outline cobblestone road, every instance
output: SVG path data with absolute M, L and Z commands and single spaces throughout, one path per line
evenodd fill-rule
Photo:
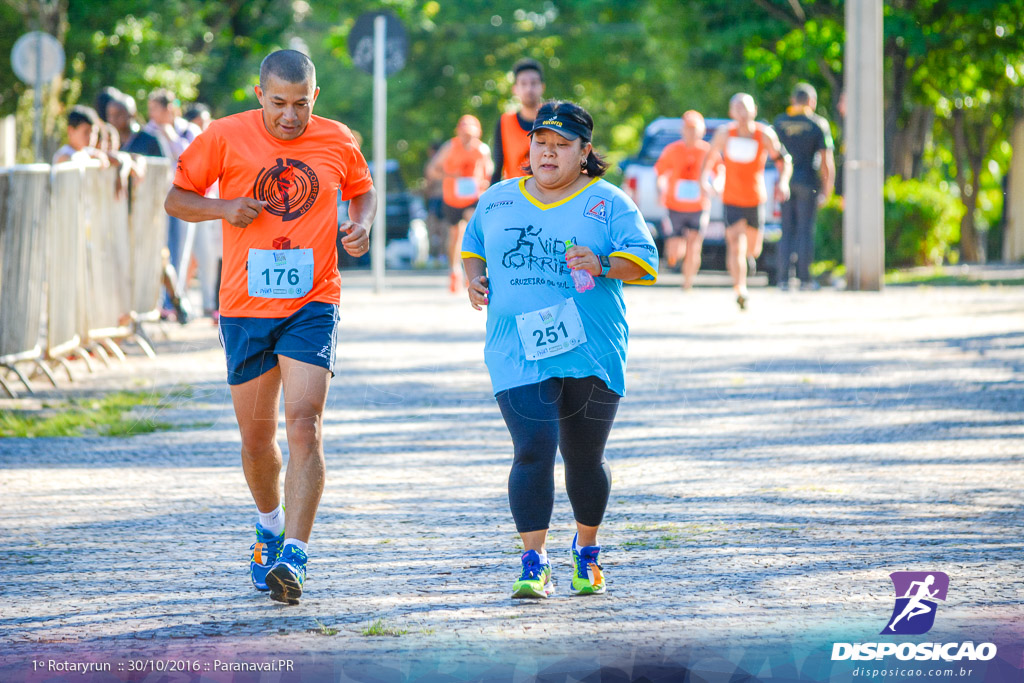
M 560 478 L 550 547 L 560 594 L 542 605 L 508 599 L 519 558 L 505 490 L 511 447 L 482 363 L 483 315 L 445 292 L 438 277 L 406 275 L 375 297 L 362 273 L 345 280 L 338 376 L 333 380 L 325 422 L 328 482 L 311 544 L 309 576 L 302 605 L 283 608 L 250 589 L 246 565 L 254 511 L 238 462 L 239 440 L 223 378 L 223 356 L 208 320 L 169 330 L 156 362 L 132 355 L 127 366 L 108 370 L 49 395 L 87 395 L 117 388 L 190 389 L 149 412 L 177 428 L 128 438 L 0 439 L 0 591 L 0 672 L 40 652 L 201 654 L 285 652 L 319 656 L 342 677 L 330 656 L 343 652 L 370 667 L 396 661 L 390 678 L 414 677 L 417 665 L 441 671 L 459 661 L 526 671 L 582 653 L 631 653 L 876 638 L 892 608 L 892 570 L 937 570 L 950 574 L 950 591 L 928 638 L 998 642 L 1018 668 L 1024 634 L 1021 525 L 1024 511 L 1024 289 L 1002 287 L 890 288 L 883 294 L 754 292 L 751 309 L 741 315 L 725 289 L 628 288 L 631 339 L 628 388 L 608 450 L 615 483 L 602 537 L 609 595 L 583 600 L 567 594 L 572 517 Z M 363 633 L 376 619 L 402 635 L 372 638 Z M 6 401 L 0 408 L 34 407 L 35 401 Z

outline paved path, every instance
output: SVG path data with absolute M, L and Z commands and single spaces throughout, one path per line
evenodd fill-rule
M 609 595 L 585 600 L 567 595 L 572 516 L 560 482 L 550 546 L 560 595 L 540 605 L 508 599 L 519 553 L 504 488 L 512 449 L 481 362 L 484 316 L 446 292 L 437 276 L 400 276 L 383 296 L 370 293 L 365 273 L 346 277 L 339 359 L 325 421 L 328 481 L 312 543 L 307 591 L 299 607 L 281 607 L 250 589 L 246 564 L 254 511 L 238 462 L 239 440 L 223 378 L 223 358 L 208 320 L 170 329 L 157 362 L 138 357 L 59 393 L 86 394 L 113 388 L 190 388 L 190 393 L 153 410 L 177 430 L 136 436 L 0 440 L 0 591 L 0 668 L 23 673 L 27 657 L 44 651 L 68 658 L 167 655 L 255 657 L 270 652 L 299 654 L 341 677 L 353 661 L 386 680 L 414 679 L 418 672 L 559 672 L 602 657 L 672 657 L 714 670 L 716 658 L 733 661 L 760 645 L 876 640 L 893 607 L 890 571 L 933 570 L 950 574 L 950 590 L 928 639 L 1000 642 L 1001 656 L 1021 667 L 1024 491 L 1024 288 L 890 288 L 883 294 L 755 291 L 749 312 L 740 313 L 724 289 L 627 288 L 631 339 L 628 388 L 608 450 L 615 483 L 602 537 Z M 377 619 L 403 635 L 376 638 L 362 634 Z M 3 400 L 0 408 L 35 405 Z

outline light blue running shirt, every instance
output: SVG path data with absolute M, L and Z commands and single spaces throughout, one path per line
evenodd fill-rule
M 619 188 L 597 178 L 576 194 L 553 204 L 543 204 L 526 192 L 526 177 L 507 180 L 490 188 L 482 195 L 466 230 L 462 246 L 462 258 L 480 258 L 486 262 L 490 289 L 484 354 L 495 394 L 510 388 L 537 383 L 552 377 L 599 377 L 611 390 L 623 396 L 628 331 L 621 280 L 597 277 L 593 290 L 577 293 L 565 257 L 567 239 L 591 249 L 595 254 L 625 258 L 641 266 L 646 275 L 631 284 L 652 284 L 657 280 L 658 254 L 648 228 L 635 204 Z M 524 340 L 517 323 L 517 316 L 564 303 L 569 298 L 575 300 L 586 341 L 558 355 L 527 360 L 527 347 L 545 343 L 541 332 Z

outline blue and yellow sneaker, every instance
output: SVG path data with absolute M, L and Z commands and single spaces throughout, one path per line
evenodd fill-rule
M 307 554 L 295 545 L 289 544 L 284 549 L 279 559 L 266 575 L 266 582 L 271 592 L 269 597 L 273 600 L 293 605 L 298 604 L 306 574 Z
M 604 594 L 606 590 L 605 581 L 601 566 L 598 562 L 598 556 L 601 550 L 600 546 L 577 547 L 577 536 L 574 536 L 571 552 L 573 561 L 572 592 L 576 595 Z
M 539 554 L 533 550 L 529 550 L 521 556 L 523 568 L 520 578 L 514 584 L 512 598 L 546 598 L 554 594 L 555 589 L 551 577 L 551 569 L 550 564 L 546 562 L 542 563 Z
M 265 578 L 268 572 L 281 555 L 284 538 L 284 534 L 274 536 L 257 522 L 256 527 L 257 541 L 249 548 L 252 552 L 250 564 L 250 574 L 253 585 L 259 591 L 269 591 Z

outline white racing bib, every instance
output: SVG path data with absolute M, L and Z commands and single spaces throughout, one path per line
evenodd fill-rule
M 732 161 L 740 163 L 748 163 L 754 161 L 757 155 L 758 149 L 758 141 L 752 138 L 747 138 L 735 136 L 730 136 L 727 142 L 725 156 Z
M 476 198 L 479 194 L 479 187 L 476 179 L 472 177 L 458 177 L 455 181 L 455 196 L 461 198 Z
M 253 297 L 287 299 L 302 298 L 312 290 L 314 267 L 313 249 L 300 249 L 272 250 L 249 249 L 248 262 L 248 294 Z
M 679 201 L 694 201 L 700 199 L 701 191 L 701 187 L 699 181 L 695 180 L 689 180 L 681 179 L 676 181 L 675 190 L 675 199 Z
M 580 316 L 574 298 L 568 298 L 562 303 L 516 316 L 518 332 L 524 348 L 526 359 L 532 361 L 550 357 L 564 353 L 587 341 Z

